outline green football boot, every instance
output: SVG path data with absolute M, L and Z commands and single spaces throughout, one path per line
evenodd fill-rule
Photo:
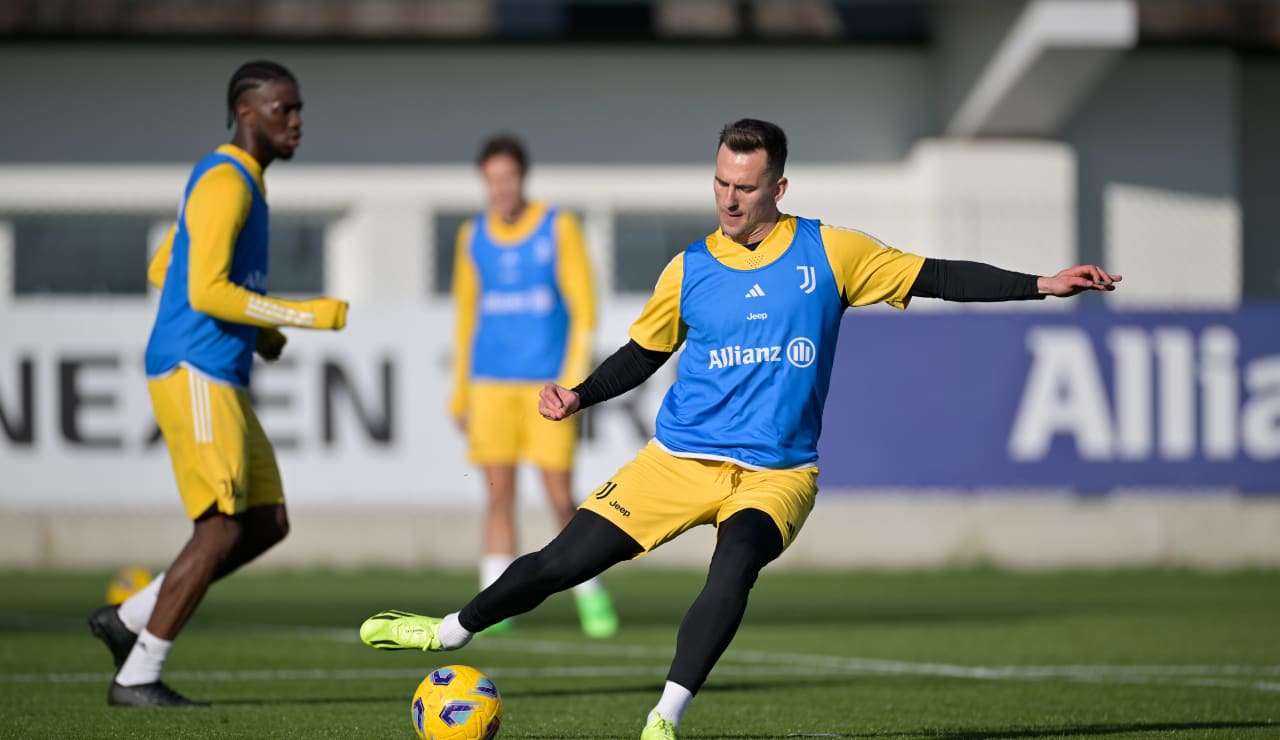
M 619 631 L 619 621 L 608 592 L 603 589 L 599 589 L 588 593 L 581 594 L 574 592 L 575 600 L 580 619 L 581 627 L 585 635 L 592 638 L 611 638 Z
M 438 629 L 441 619 L 394 610 L 389 610 L 377 614 L 365 620 L 360 629 L 360 637 L 365 644 L 378 649 L 391 650 L 420 649 L 424 651 L 439 651 L 443 649 L 438 636 Z
M 678 740 L 677 727 L 675 723 L 665 720 L 655 711 L 651 711 L 649 715 L 648 721 L 641 734 L 640 740 Z

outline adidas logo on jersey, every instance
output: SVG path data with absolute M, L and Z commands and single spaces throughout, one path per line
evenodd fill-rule
M 745 295 L 746 298 L 765 297 L 765 292 L 757 282 Z

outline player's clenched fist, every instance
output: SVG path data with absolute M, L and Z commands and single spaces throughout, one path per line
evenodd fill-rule
M 267 361 L 272 362 L 280 358 L 288 338 L 277 329 L 270 327 L 258 329 L 256 340 L 256 353 Z
M 579 407 L 579 399 L 577 394 L 554 383 L 547 382 L 539 393 L 539 411 L 542 416 L 550 420 L 557 421 L 567 418 L 577 411 Z

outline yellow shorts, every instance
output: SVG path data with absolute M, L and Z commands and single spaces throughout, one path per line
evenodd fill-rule
M 467 432 L 470 462 L 479 465 L 514 465 L 522 459 L 543 469 L 562 471 L 572 469 L 577 437 L 577 421 L 573 418 L 556 422 L 545 419 L 538 413 L 538 396 L 543 384 L 518 384 L 476 383 L 471 387 L 467 417 Z
M 179 490 L 188 516 L 194 520 L 214 505 L 223 514 L 236 515 L 252 507 L 285 502 L 283 488 L 274 452 L 250 404 L 246 391 L 210 380 L 199 372 L 180 366 L 171 375 L 149 381 L 148 385 L 156 419 L 168 446 Z
M 610 480 L 587 497 L 580 508 L 597 513 L 616 525 L 639 543 L 647 552 L 672 539 L 694 526 L 711 523 L 718 526 L 734 514 L 747 509 L 756 509 L 769 515 L 779 528 L 785 549 L 793 541 L 814 505 L 817 489 L 818 467 L 795 470 L 749 470 L 733 463 L 676 457 L 651 441 L 633 460 L 622 467 Z

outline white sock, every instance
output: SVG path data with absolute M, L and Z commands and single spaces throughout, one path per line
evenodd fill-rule
M 665 720 L 675 723 L 678 727 L 682 717 L 694 697 L 688 689 L 674 682 L 666 681 L 662 696 L 653 711 Z
M 458 620 L 458 612 L 447 614 L 443 619 L 438 628 L 437 634 L 443 650 L 453 650 L 464 646 L 472 639 L 473 633 L 465 629 Z
M 115 677 L 115 682 L 123 686 L 133 686 L 151 683 L 158 681 L 170 648 L 173 641 L 160 639 L 145 629 L 139 635 L 138 639 L 129 655 Z
M 121 604 L 118 611 L 119 617 L 127 629 L 136 634 L 140 634 L 146 626 L 153 611 L 164 575 L 160 573 L 150 583 Z
M 572 588 L 576 595 L 587 595 L 595 593 L 603 589 L 603 586 L 598 578 L 594 577 Z
M 514 555 L 503 553 L 487 553 L 482 556 L 480 563 L 480 589 L 484 590 L 494 583 L 514 561 Z

